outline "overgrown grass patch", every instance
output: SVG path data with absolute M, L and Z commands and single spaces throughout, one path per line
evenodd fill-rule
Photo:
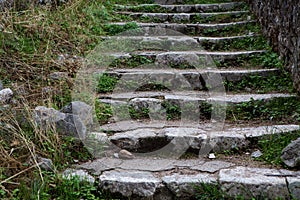
M 257 160 L 266 162 L 270 164 L 278 166 L 287 167 L 280 158 L 282 150 L 289 144 L 291 143 L 291 141 L 295 140 L 300 137 L 300 131 L 296 132 L 283 134 L 277 134 L 269 135 L 265 136 L 258 141 L 258 148 L 262 151 L 263 155 L 260 157 L 255 159 Z
M 293 83 L 290 74 L 284 71 L 281 71 L 283 72 L 273 74 L 273 75 L 266 77 L 261 76 L 257 75 L 252 75 L 248 77 L 243 78 L 241 81 L 235 82 L 226 81 L 225 80 L 224 85 L 227 91 L 240 92 L 245 92 L 245 91 L 253 93 L 260 93 L 277 92 L 281 92 L 290 93 L 294 92 Z
M 291 97 L 289 98 L 274 98 L 270 100 L 258 100 L 256 101 L 252 99 L 251 101 L 231 106 L 227 109 L 227 118 L 234 120 L 250 120 L 257 119 L 269 121 L 278 121 L 290 123 L 295 123 L 299 122 L 300 118 L 300 102 L 298 97 Z

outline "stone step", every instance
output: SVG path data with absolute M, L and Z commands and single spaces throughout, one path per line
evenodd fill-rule
M 272 169 L 267 167 L 253 166 L 249 162 L 247 166 L 242 166 L 237 163 L 221 160 L 194 159 L 184 160 L 164 159 L 143 157 L 139 157 L 131 160 L 125 160 L 114 158 L 101 158 L 94 161 L 79 165 L 73 170 L 68 170 L 68 175 L 80 175 L 82 179 L 95 180 L 99 180 L 99 187 L 113 194 L 121 194 L 123 198 L 138 199 L 181 199 L 186 200 L 194 198 L 196 194 L 200 195 L 200 191 L 202 187 L 209 186 L 221 191 L 233 198 L 242 197 L 246 199 L 250 199 L 263 197 L 269 199 L 274 199 L 279 198 L 284 199 L 288 199 L 292 196 L 297 199 L 300 193 L 299 184 L 300 186 L 300 176 L 299 172 L 282 169 Z
M 193 23 L 188 24 L 172 23 L 134 23 L 140 28 L 160 28 L 163 33 L 164 29 L 170 29 L 184 34 L 195 35 L 195 34 L 200 35 L 206 35 L 210 34 L 205 32 L 212 30 L 214 31 L 218 31 L 220 35 L 223 31 L 229 31 L 227 30 L 233 29 L 237 27 L 243 27 L 256 24 L 256 20 L 246 20 L 244 21 L 233 22 L 227 23 L 207 24 L 196 24 L 198 23 L 192 24 Z M 107 26 L 111 27 L 116 26 L 124 26 L 128 24 L 127 22 L 113 22 L 106 25 Z M 244 29 L 247 29 L 243 31 L 251 31 L 246 28 Z
M 264 78 L 279 75 L 281 70 L 276 68 L 272 69 L 233 69 L 229 70 L 215 69 L 192 69 L 188 70 L 164 69 L 150 68 L 146 69 L 140 68 L 135 68 L 133 69 L 120 69 L 110 70 L 104 73 L 112 77 L 116 77 L 118 81 L 119 80 L 134 80 L 132 81 L 142 80 L 143 84 L 148 85 L 162 85 L 167 87 L 174 84 L 174 80 L 177 80 L 181 78 L 189 83 L 187 85 L 185 81 L 178 81 L 176 85 L 178 87 L 188 86 L 194 90 L 200 90 L 207 89 L 209 84 L 207 79 L 208 75 L 220 78 L 220 82 L 227 81 L 227 82 L 236 83 L 252 76 L 258 76 Z
M 244 8 L 246 4 L 243 2 L 228 2 L 230 3 L 209 4 L 198 4 L 186 5 L 188 4 L 182 5 L 169 5 L 149 4 L 142 4 L 134 6 L 115 5 L 115 9 L 119 10 L 123 10 L 135 12 L 149 12 L 149 11 L 153 12 L 162 11 L 166 12 L 183 13 L 197 12 L 201 13 L 206 12 L 214 12 L 225 11 L 240 10 Z
M 236 51 L 214 52 L 206 51 L 202 50 L 194 51 L 152 51 L 148 50 L 148 51 L 133 52 L 129 53 L 114 52 L 106 53 L 115 59 L 113 63 L 120 61 L 125 59 L 125 61 L 118 63 L 124 63 L 132 61 L 138 57 L 138 58 L 142 59 L 146 59 L 150 62 L 154 63 L 159 68 L 182 68 L 180 69 L 189 68 L 217 68 L 216 63 L 225 63 L 230 64 L 230 62 L 234 62 L 238 59 L 246 60 L 251 58 L 256 55 L 257 56 L 261 56 L 266 52 L 265 50 L 243 51 Z M 217 67 L 226 67 L 226 65 L 220 65 Z M 117 65 L 117 67 L 123 67 L 118 65 Z
M 195 23 L 226 23 L 235 21 L 248 20 L 252 17 L 248 15 L 250 11 L 230 11 L 228 12 L 204 13 L 153 13 L 131 12 L 118 12 L 116 13 L 123 16 L 127 16 L 134 20 L 145 22 L 154 22 L 159 23 L 163 22 L 176 23 L 186 23 L 190 22 Z
M 291 132 L 300 130 L 300 125 L 277 125 L 253 127 L 233 128 L 229 128 L 221 130 L 217 130 L 216 126 L 212 123 L 207 124 L 203 124 L 193 127 L 171 127 L 158 129 L 152 128 L 141 128 L 130 131 L 120 132 L 113 134 L 112 136 L 106 136 L 102 133 L 102 138 L 107 137 L 107 140 L 122 149 L 125 149 L 131 152 L 143 153 L 147 152 L 151 152 L 158 149 L 161 149 L 167 145 L 172 145 L 168 152 L 172 152 L 182 148 L 183 153 L 184 152 L 189 149 L 197 150 L 206 155 L 211 152 L 220 153 L 229 150 L 239 149 L 240 150 L 248 148 L 256 144 L 258 139 L 266 135 L 279 134 L 287 134 Z M 109 130 L 102 130 L 109 132 Z
M 260 94 L 222 94 L 222 92 L 214 94 L 209 93 L 211 92 L 197 91 L 180 91 L 178 87 L 174 87 L 179 90 L 169 91 L 146 91 L 142 92 L 124 88 L 120 88 L 120 91 L 115 90 L 113 94 L 99 94 L 99 99 L 106 103 L 114 103 L 114 100 L 119 101 L 124 101 L 124 103 L 132 103 L 137 104 L 145 102 L 145 104 L 149 104 L 153 103 L 153 99 L 157 99 L 156 103 L 169 102 L 178 103 L 182 101 L 186 102 L 193 102 L 197 103 L 201 102 L 214 103 L 216 102 L 230 104 L 238 104 L 248 102 L 252 100 L 256 101 L 260 100 L 269 101 L 276 98 L 295 98 L 296 95 L 280 93 Z M 121 92 L 123 91 L 129 91 L 127 92 Z
M 212 47 L 217 45 L 220 46 L 224 46 L 225 44 L 230 46 L 232 43 L 249 39 L 257 40 L 260 35 L 252 34 L 250 35 L 246 35 L 226 37 L 191 37 L 183 35 L 181 36 L 118 36 L 102 37 L 102 39 L 108 41 L 112 42 L 114 41 L 118 42 L 118 41 L 122 42 L 126 41 L 128 43 L 133 43 L 136 47 L 157 48 L 164 49 L 169 51 L 182 50 L 180 51 L 189 50 L 195 50 L 204 49 L 209 51 Z
M 261 120 L 267 121 L 271 119 L 282 119 L 272 111 L 273 106 L 285 102 L 295 102 L 297 97 L 294 95 L 281 93 L 259 94 L 225 94 L 225 91 L 222 92 L 222 86 L 218 88 L 216 85 L 216 91 L 211 91 L 207 92 L 203 91 L 146 91 L 142 92 L 136 91 L 136 88 L 129 89 L 121 86 L 119 89 L 115 89 L 113 94 L 99 94 L 99 103 L 110 105 L 112 111 L 113 117 L 109 119 L 114 121 L 131 120 L 135 119 L 142 120 L 148 119 L 152 120 L 163 121 L 177 119 L 184 121 L 191 121 L 196 122 L 208 120 L 214 120 L 217 122 L 221 122 L 227 119 L 238 120 L 253 119 L 261 116 Z M 286 110 L 280 111 L 282 116 L 289 116 L 289 114 L 293 113 L 293 107 L 290 103 L 286 108 Z M 249 109 L 253 109 L 256 111 L 249 111 Z M 270 110 L 270 112 L 265 112 L 265 110 Z

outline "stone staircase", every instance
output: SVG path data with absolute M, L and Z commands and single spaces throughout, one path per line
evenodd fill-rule
M 83 174 L 87 177 L 93 176 L 97 178 L 100 187 L 124 199 L 195 199 L 195 185 L 218 183 L 224 192 L 234 198 L 240 195 L 246 199 L 264 197 L 270 199 L 280 198 L 287 199 L 300 198 L 300 172 L 276 168 L 253 160 L 247 153 L 263 136 L 274 134 L 287 134 L 300 129 L 298 125 L 279 120 L 270 120 L 268 113 L 263 113 L 268 119 L 252 119 L 248 116 L 240 117 L 229 113 L 244 112 L 243 107 L 252 104 L 258 106 L 278 101 L 285 102 L 297 98 L 294 94 L 275 90 L 258 93 L 250 86 L 241 91 L 227 91 L 224 84 L 238 85 L 242 81 L 255 76 L 264 79 L 277 76 L 279 80 L 282 74 L 281 69 L 267 67 L 259 63 L 253 64 L 252 60 L 267 53 L 267 49 L 248 49 L 230 48 L 242 40 L 254 41 L 261 36 L 256 32 L 255 23 L 246 7 L 244 2 L 232 2 L 228 3 L 185 5 L 174 5 L 146 4 L 134 6 L 116 5 L 116 15 L 121 16 L 128 21 L 135 20 L 143 32 L 131 32 L 122 35 L 105 37 L 104 41 L 111 40 L 130 49 L 135 48 L 135 51 L 119 51 L 111 52 L 108 47 L 107 54 L 112 55 L 113 64 L 104 74 L 116 82 L 112 91 L 98 94 L 99 103 L 112 107 L 113 116 L 101 125 L 101 132 L 94 132 L 92 141 L 102 141 L 101 153 L 95 155 L 101 158 L 76 166 L 76 170 L 68 172 L 74 174 Z M 238 155 L 225 158 L 217 155 L 230 151 L 242 151 Z M 127 21 L 109 23 L 109 27 L 125 27 Z M 211 48 L 216 47 L 217 51 Z

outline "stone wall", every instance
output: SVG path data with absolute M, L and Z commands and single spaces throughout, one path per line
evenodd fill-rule
M 290 71 L 292 75 L 294 80 L 294 85 L 300 94 L 300 5 L 299 0 L 248 0 L 250 4 L 251 9 L 258 18 L 263 28 L 263 34 L 268 37 L 272 45 L 274 50 L 278 52 L 286 64 L 286 68 Z

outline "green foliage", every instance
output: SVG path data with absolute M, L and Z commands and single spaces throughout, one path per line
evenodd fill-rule
M 292 141 L 295 140 L 300 137 L 300 131 L 296 132 L 283 134 L 276 134 L 264 136 L 263 138 L 258 141 L 258 146 L 260 150 L 261 150 L 263 154 L 261 157 L 255 159 L 260 161 L 264 161 L 273 165 L 281 166 L 285 166 L 286 167 L 285 165 L 280 158 L 282 150 Z
M 215 182 L 207 183 L 201 182 L 193 187 L 195 187 L 195 199 L 200 200 L 222 200 L 233 199 L 235 198 L 230 198 L 222 189 L 220 184 L 218 183 L 213 183 Z
M 38 199 L 43 200 L 53 199 L 62 200 L 78 200 L 82 199 L 91 200 L 98 200 L 102 199 L 107 198 L 105 194 L 101 193 L 96 187 L 95 185 L 90 183 L 85 180 L 80 180 L 79 176 L 74 176 L 69 179 L 62 178 L 61 176 L 51 172 L 42 172 L 43 180 L 36 174 L 31 183 L 30 188 L 23 183 L 21 183 L 20 187 L 12 192 L 10 199 L 15 200 L 20 200 L 24 199 L 29 200 L 34 200 Z M 8 198 L 7 194 L 0 189 L 0 198 Z
M 117 85 L 118 79 L 115 77 L 111 76 L 107 74 L 104 74 L 100 75 L 98 82 L 97 90 L 99 93 L 103 93 L 112 92 L 114 90 L 116 83 Z
M 107 104 L 102 103 L 98 100 L 96 100 L 95 104 L 95 108 L 96 116 L 100 124 L 104 124 L 108 122 L 108 120 L 112 117 L 113 113 L 113 110 L 111 106 Z
M 227 117 L 230 118 L 242 120 L 246 120 L 255 119 L 272 121 L 291 122 L 296 122 L 299 120 L 300 104 L 298 97 L 291 97 L 289 98 L 275 98 L 269 101 L 259 100 L 256 101 L 252 99 L 251 101 L 239 104 L 232 106 L 227 109 Z
M 138 29 L 138 25 L 134 22 L 129 22 L 127 23 L 123 26 L 115 24 L 108 24 L 104 25 L 104 30 L 106 33 L 106 34 L 110 35 L 114 35 L 130 30 L 134 29 Z
M 284 71 L 279 74 L 275 74 L 271 76 L 265 77 L 260 76 L 258 75 L 254 75 L 244 78 L 240 81 L 238 82 L 234 82 L 226 81 L 225 80 L 224 85 L 227 91 L 235 91 L 233 92 L 244 91 L 246 89 L 250 90 L 256 93 L 266 93 L 275 91 L 278 92 L 287 92 L 291 93 L 294 92 L 293 83 L 293 82 L 289 73 Z
M 129 58 L 127 58 L 115 59 L 109 66 L 109 67 L 118 68 L 134 68 L 139 67 L 143 65 L 150 64 L 154 63 L 154 59 L 148 58 L 144 56 L 133 55 Z

